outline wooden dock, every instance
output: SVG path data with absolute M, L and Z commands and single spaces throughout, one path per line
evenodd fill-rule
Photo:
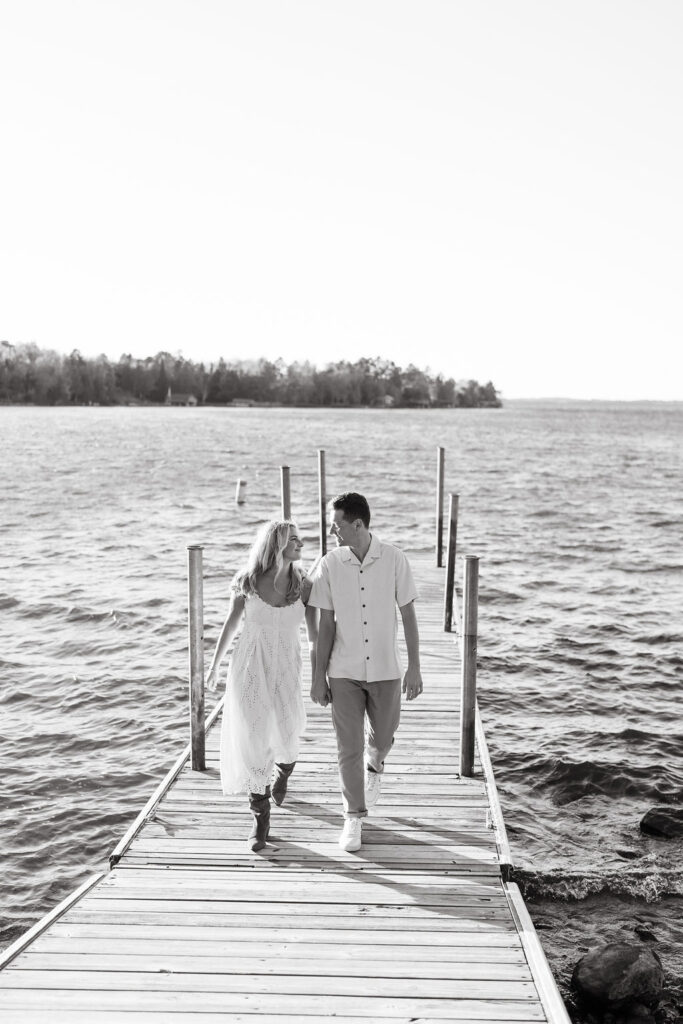
M 358 853 L 343 853 L 336 844 L 342 821 L 330 711 L 307 702 L 308 728 L 285 806 L 273 808 L 270 845 L 260 854 L 248 853 L 245 841 L 250 821 L 245 798 L 224 798 L 219 790 L 217 713 L 207 734 L 207 772 L 192 772 L 186 750 L 112 855 L 112 869 L 94 877 L 0 957 L 0 1009 L 4 1024 L 33 1021 L 131 1024 L 242 1021 L 252 1024 L 315 1024 L 333 1019 L 341 1024 L 470 1021 L 569 1022 L 517 885 L 509 881 L 510 855 L 483 732 L 478 722 L 474 778 L 458 777 L 459 657 L 453 634 L 443 633 L 443 570 L 411 558 L 421 596 L 418 609 L 425 693 L 404 708 L 401 726 L 385 774 L 381 801 L 363 828 L 364 845 Z

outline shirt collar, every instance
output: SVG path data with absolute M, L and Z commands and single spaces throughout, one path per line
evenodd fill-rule
M 362 564 L 364 565 L 380 557 L 381 549 L 381 543 L 376 534 L 371 533 L 371 542 Z M 345 563 L 352 562 L 357 564 L 361 564 L 349 546 L 346 546 L 339 549 L 341 553 L 340 556 Z

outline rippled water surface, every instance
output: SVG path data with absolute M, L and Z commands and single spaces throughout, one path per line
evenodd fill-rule
M 0 556 L 1 755 L 0 796 L 4 869 L 0 883 L 2 942 L 6 944 L 100 866 L 186 739 L 186 544 L 205 544 L 207 644 L 212 645 L 224 614 L 229 574 L 240 561 L 257 523 L 277 512 L 280 464 L 292 467 L 292 505 L 312 559 L 316 546 L 316 448 L 327 449 L 328 492 L 352 488 L 368 494 L 378 534 L 417 553 L 433 545 L 435 447 L 446 446 L 446 488 L 460 493 L 459 552 L 480 555 L 480 700 L 516 866 L 551 963 L 563 989 L 578 955 L 596 940 L 619 936 L 637 941 L 636 927 L 652 932 L 667 970 L 669 1006 L 683 995 L 681 840 L 648 839 L 637 826 L 649 807 L 681 804 L 683 733 L 680 714 L 683 659 L 683 514 L 681 471 L 682 405 L 512 402 L 502 410 L 415 411 L 250 409 L 0 409 L 3 458 L 2 514 L 4 543 Z M 236 478 L 246 479 L 247 504 L 233 504 Z

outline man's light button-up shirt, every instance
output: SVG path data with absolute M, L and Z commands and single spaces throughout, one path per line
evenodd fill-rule
M 407 558 L 399 548 L 382 542 L 374 534 L 362 564 L 349 547 L 341 547 L 328 553 L 320 562 L 312 577 L 313 584 L 309 602 L 312 606 L 334 612 L 336 628 L 334 644 L 328 667 L 328 676 L 361 680 L 369 682 L 400 678 L 401 670 L 398 648 L 396 606 L 401 607 L 416 599 L 418 595 Z

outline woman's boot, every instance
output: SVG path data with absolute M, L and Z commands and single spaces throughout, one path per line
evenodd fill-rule
M 249 793 L 249 803 L 254 819 L 248 838 L 248 845 L 252 852 L 258 852 L 265 847 L 268 839 L 270 822 L 270 787 L 267 787 L 265 794 Z
M 295 762 L 290 763 L 275 763 L 272 791 L 272 795 L 275 802 L 279 807 L 283 803 L 287 792 L 288 780 L 295 766 Z

